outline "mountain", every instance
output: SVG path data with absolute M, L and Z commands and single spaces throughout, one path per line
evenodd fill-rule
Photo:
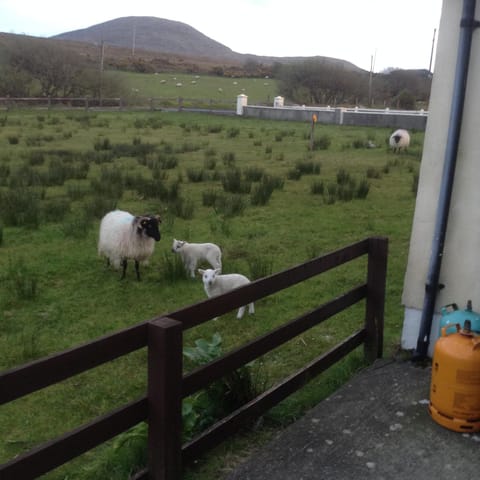
M 237 53 L 218 42 L 208 37 L 192 27 L 184 23 L 155 17 L 135 16 L 119 18 L 78 30 L 63 33 L 50 38 L 99 45 L 103 42 L 107 45 L 128 49 L 133 53 L 139 50 L 161 54 L 165 54 L 192 59 L 197 58 L 209 59 L 219 62 L 228 62 L 234 64 L 243 64 L 248 61 L 252 61 L 271 65 L 276 62 L 287 63 L 302 61 L 308 58 L 314 58 L 348 70 L 363 71 L 350 62 L 329 57 L 271 57 Z
M 109 21 L 83 29 L 63 33 L 50 38 L 78 41 L 99 44 L 103 41 L 106 45 L 129 48 L 133 51 L 142 50 L 194 57 L 223 58 L 231 60 L 235 58 L 237 54 L 227 47 L 213 40 L 186 24 L 179 22 L 153 17 L 124 17 Z

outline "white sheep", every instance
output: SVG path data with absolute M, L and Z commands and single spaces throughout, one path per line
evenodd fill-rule
M 396 153 L 405 150 L 409 147 L 410 143 L 410 136 L 407 130 L 402 129 L 398 129 L 390 135 L 389 144 L 395 154 Z
M 106 257 L 108 264 L 112 264 L 117 270 L 121 265 L 123 268 L 121 279 L 125 277 L 128 259 L 134 259 L 137 280 L 140 280 L 139 263 L 145 264 L 154 251 L 155 242 L 160 240 L 161 235 L 159 228 L 160 218 L 156 215 L 151 215 L 135 216 L 125 211 L 115 210 L 106 214 L 101 221 L 100 225 L 98 247 L 98 254 Z
M 205 292 L 209 298 L 223 294 L 231 290 L 250 283 L 250 280 L 244 275 L 236 273 L 228 274 L 220 274 L 220 269 L 198 269 L 198 271 L 202 277 Z M 238 311 L 237 318 L 240 319 L 244 316 L 246 306 L 241 306 Z M 253 314 L 255 313 L 253 301 L 249 305 L 249 314 Z
M 173 239 L 172 252 L 179 253 L 181 257 L 186 270 L 190 274 L 192 278 L 195 278 L 195 272 L 198 262 L 203 260 L 208 262 L 215 269 L 222 269 L 221 257 L 222 255 L 221 250 L 218 245 L 211 243 L 191 243 L 181 240 Z

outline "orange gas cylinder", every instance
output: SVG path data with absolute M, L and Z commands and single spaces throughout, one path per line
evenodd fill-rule
M 447 327 L 442 327 L 441 336 L 435 344 L 432 366 L 432 373 L 430 393 L 429 413 L 436 422 L 449 429 L 460 432 L 475 432 L 480 430 L 480 337 L 473 334 L 470 329 L 469 321 L 466 319 L 463 330 L 457 323 L 455 333 L 447 334 Z

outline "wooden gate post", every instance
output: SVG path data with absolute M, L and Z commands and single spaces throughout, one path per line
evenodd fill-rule
M 371 237 L 369 241 L 368 268 L 367 279 L 367 290 L 365 325 L 367 336 L 364 347 L 364 352 L 366 357 L 369 362 L 373 362 L 374 360 L 383 356 L 384 305 L 385 299 L 388 247 L 388 239 L 383 237 Z
M 182 398 L 182 323 L 169 318 L 164 317 L 149 322 L 148 327 L 148 463 L 149 479 L 156 480 L 177 480 L 181 478 L 182 416 L 181 412 Z

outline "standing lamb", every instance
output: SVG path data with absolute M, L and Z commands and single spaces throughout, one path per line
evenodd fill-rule
M 397 153 L 408 148 L 410 144 L 410 136 L 407 130 L 402 129 L 398 129 L 390 135 L 389 144 L 392 149 L 394 153 Z
M 155 242 L 160 240 L 161 236 L 159 228 L 160 218 L 156 215 L 151 215 L 135 216 L 125 211 L 115 210 L 106 214 L 101 221 L 99 233 L 98 250 L 98 254 L 107 257 L 107 262 L 112 264 L 117 269 L 122 265 L 123 269 L 121 279 L 125 278 L 128 259 L 134 259 L 137 280 L 140 280 L 139 263 L 145 264 L 154 251 Z
M 215 269 L 222 269 L 221 258 L 222 254 L 218 245 L 211 243 L 189 243 L 185 241 L 174 239 L 172 246 L 172 252 L 180 254 L 186 270 L 192 278 L 195 278 L 195 272 L 198 262 L 203 260 L 208 262 Z
M 236 273 L 220 275 L 220 269 L 198 269 L 198 271 L 202 276 L 205 292 L 209 298 L 223 294 L 233 289 L 250 283 L 250 280 L 246 276 Z M 245 312 L 246 306 L 241 306 L 238 311 L 237 316 L 238 319 L 242 318 Z M 254 306 L 253 302 L 249 304 L 249 314 L 255 314 Z

